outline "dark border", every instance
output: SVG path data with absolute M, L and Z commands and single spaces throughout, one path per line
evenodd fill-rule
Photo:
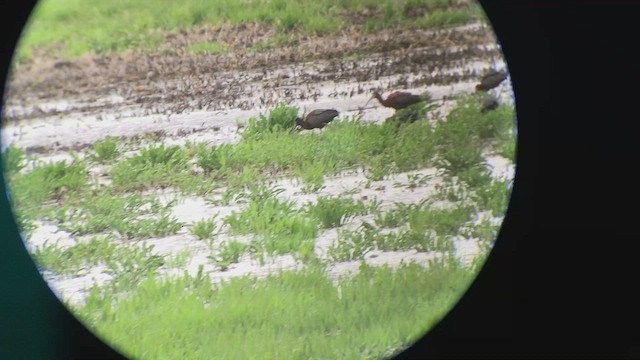
M 475 282 L 450 314 L 417 344 L 398 357 L 404 359 L 446 358 L 627 358 L 640 355 L 639 334 L 626 326 L 638 303 L 628 299 L 637 281 L 631 260 L 624 257 L 625 245 L 637 242 L 637 207 L 631 198 L 638 184 L 634 171 L 640 159 L 635 132 L 628 126 L 637 121 L 637 114 L 628 106 L 637 104 L 638 70 L 638 1 L 558 1 L 484 0 L 480 1 L 493 24 L 507 61 L 516 98 L 519 138 L 516 175 L 512 198 L 496 247 Z M 88 331 L 58 302 L 39 275 L 20 240 L 5 196 L 0 196 L 0 359 L 122 359 Z M 3 1 L 0 12 L 3 38 L 2 80 L 4 84 L 11 54 L 20 31 L 35 1 Z M 0 194 L 5 194 L 4 182 L 0 180 Z

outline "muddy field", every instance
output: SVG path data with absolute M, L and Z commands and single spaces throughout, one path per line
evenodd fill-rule
M 197 31 L 165 34 L 165 44 L 157 53 L 137 52 L 114 55 L 88 56 L 72 61 L 60 60 L 52 48 L 37 62 L 20 64 L 13 72 L 5 100 L 2 145 L 16 144 L 36 159 L 45 161 L 71 159 L 70 151 L 81 151 L 107 135 L 118 136 L 136 147 L 146 146 L 150 143 L 183 144 L 187 141 L 220 144 L 237 142 L 248 119 L 267 112 L 281 101 L 307 112 L 317 108 L 335 108 L 341 117 L 360 114 L 365 121 L 381 122 L 394 112 L 369 99 L 373 90 L 381 90 L 384 96 L 391 91 L 404 90 L 419 93 L 427 91 L 444 106 L 437 110 L 444 114 L 452 105 L 452 94 L 472 91 L 480 76 L 490 68 L 504 69 L 505 65 L 491 29 L 482 23 L 462 27 L 439 31 L 384 31 L 373 34 L 345 33 L 332 38 L 298 38 L 289 45 L 263 52 L 249 51 L 249 47 L 270 36 L 269 30 L 256 25 L 237 28 L 204 28 Z M 423 169 L 372 182 L 366 189 L 363 173 L 354 171 L 326 178 L 324 189 L 316 194 L 303 194 L 296 179 L 277 179 L 277 184 L 286 190 L 278 196 L 302 203 L 326 195 L 350 194 L 353 198 L 377 198 L 385 207 L 397 202 L 418 203 L 432 194 L 440 179 L 434 169 Z M 289 255 L 275 258 L 262 266 L 246 256 L 225 271 L 217 270 L 207 257 L 207 245 L 190 234 L 186 227 L 170 237 L 146 240 L 159 253 L 170 255 L 188 249 L 192 256 L 187 270 L 194 274 L 202 264 L 213 280 L 248 274 L 260 276 L 274 270 L 303 266 Z M 161 199 L 179 199 L 171 214 L 186 224 L 218 214 L 219 219 L 242 206 L 214 206 L 202 196 L 181 196 L 170 188 L 155 192 Z M 72 301 L 81 301 L 85 287 L 110 279 L 100 268 L 93 268 L 76 277 L 66 278 L 44 273 L 57 293 Z M 79 240 L 49 223 L 41 222 L 27 242 L 31 249 L 47 240 L 69 247 Z M 371 252 L 366 261 L 373 264 L 395 264 L 412 261 L 424 264 L 437 253 L 401 252 Z M 186 51 L 188 43 L 196 41 L 222 41 L 232 45 L 226 54 L 191 54 Z M 513 178 L 513 162 L 498 156 L 486 156 L 495 176 Z M 477 241 L 459 238 L 455 240 L 457 254 L 468 263 L 478 251 Z M 334 228 L 320 233 L 314 251 L 321 258 L 337 236 Z M 358 261 L 332 264 L 331 273 L 338 275 L 357 271 Z M 508 80 L 493 92 L 506 102 L 513 102 L 510 85 Z M 416 188 L 406 186 L 409 175 L 432 176 L 429 181 Z M 97 166 L 89 171 L 95 180 L 104 179 L 104 170 Z M 355 228 L 369 218 L 356 216 L 345 226 Z M 166 269 L 166 273 L 182 273 L 183 269 Z M 479 222 L 487 214 L 477 214 Z

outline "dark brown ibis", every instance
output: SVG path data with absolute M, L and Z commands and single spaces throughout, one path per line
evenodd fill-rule
M 487 94 L 482 100 L 480 112 L 484 113 L 488 111 L 494 110 L 499 106 L 499 102 L 498 98 L 493 95 L 489 94 Z
M 373 92 L 372 99 L 375 98 L 384 106 L 398 110 L 402 109 L 414 104 L 421 102 L 425 100 L 419 95 L 412 94 L 408 92 L 394 92 L 388 95 L 386 99 L 383 99 L 379 92 Z
M 507 72 L 503 71 L 490 70 L 489 72 L 482 77 L 480 83 L 475 86 L 476 91 L 487 91 L 491 89 L 495 88 L 501 84 L 507 77 Z
M 310 130 L 312 129 L 319 128 L 320 129 L 324 127 L 336 117 L 339 115 L 339 112 L 333 109 L 316 109 L 307 114 L 304 120 L 300 118 L 296 118 L 295 121 L 296 127 L 298 126 L 304 129 Z

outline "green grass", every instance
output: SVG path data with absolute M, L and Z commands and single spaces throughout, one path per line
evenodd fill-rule
M 42 216 L 54 205 L 49 201 L 56 200 L 60 201 L 70 198 L 80 198 L 89 186 L 86 166 L 82 161 L 76 160 L 70 163 L 63 160 L 55 163 L 39 164 L 27 173 L 21 174 L 15 173 L 7 178 L 7 183 L 11 196 L 11 201 L 14 208 L 34 219 Z
M 108 269 L 104 272 L 113 276 L 107 287 L 115 293 L 131 291 L 131 289 L 135 289 L 144 279 L 155 274 L 160 267 L 164 265 L 166 256 L 154 254 L 152 251 L 155 245 L 148 245 L 144 243 L 139 246 L 133 246 L 127 247 L 125 246 L 117 247 L 112 257 L 105 259 L 105 263 Z
M 181 250 L 173 256 L 167 257 L 164 265 L 168 268 L 185 268 L 188 264 L 189 261 L 192 257 L 192 250 L 186 248 Z
M 401 228 L 396 232 L 383 232 L 369 224 L 361 226 L 358 230 L 343 230 L 338 232 L 338 241 L 328 249 L 329 259 L 333 262 L 349 261 L 363 258 L 369 252 L 373 250 L 393 251 L 414 249 L 423 252 L 433 251 L 448 252 L 453 251 L 453 245 L 451 237 L 465 231 L 473 211 L 471 206 L 461 205 L 445 209 L 433 208 L 427 201 L 420 204 L 408 204 L 396 203 L 396 207 L 385 212 L 376 211 L 374 220 L 377 225 L 383 228 Z
M 213 239 L 216 226 L 215 217 L 216 219 L 217 215 L 207 219 L 202 219 L 192 224 L 190 228 L 190 233 L 196 237 L 201 240 L 208 240 Z
M 189 167 L 189 160 L 186 150 L 176 145 L 165 147 L 163 143 L 156 146 L 150 146 L 141 150 L 141 154 L 115 162 L 109 173 L 115 189 L 125 191 L 180 184 L 190 175 L 187 171 Z
M 238 263 L 241 256 L 249 250 L 249 245 L 240 242 L 236 240 L 229 240 L 221 243 L 218 250 L 215 254 L 210 256 L 210 257 L 218 267 L 222 271 L 226 271 L 231 263 Z
M 437 10 L 428 15 L 424 21 L 419 22 L 417 23 L 426 27 L 446 27 L 464 24 L 468 23 L 473 14 L 466 9 L 461 9 L 459 10 L 448 11 L 446 10 Z
M 220 43 L 216 42 L 200 42 L 196 43 L 191 43 L 188 47 L 188 51 L 192 53 L 199 54 L 220 54 L 228 52 L 228 50 L 226 46 Z
M 349 230 L 338 230 L 338 238 L 336 242 L 328 248 L 327 252 L 328 258 L 331 262 L 342 262 L 363 259 L 365 255 L 375 248 L 370 237 L 365 236 L 371 234 L 366 232 L 361 232 Z
M 2 153 L 1 159 L 2 163 L 6 176 L 10 178 L 21 171 L 27 164 L 26 154 L 24 150 L 18 147 L 11 143 Z
M 288 201 L 282 201 L 275 198 L 269 198 L 261 201 L 255 200 L 251 200 L 246 209 L 238 213 L 234 212 L 223 220 L 229 227 L 233 233 L 240 234 L 247 234 L 252 233 L 258 235 L 265 235 L 262 239 L 266 242 L 264 245 L 269 252 L 284 253 L 289 251 L 291 247 L 286 245 L 293 240 L 296 244 L 305 239 L 313 239 L 317 236 L 318 230 L 318 225 L 306 217 L 299 210 L 295 208 L 293 203 Z M 285 244 L 283 249 L 277 245 Z
M 43 244 L 36 247 L 33 253 L 34 259 L 40 268 L 48 270 L 61 275 L 72 276 L 77 275 L 80 270 L 103 263 L 108 259 L 112 259 L 116 252 L 117 246 L 110 237 L 93 237 L 89 241 L 83 242 L 79 242 L 75 245 L 62 249 L 56 243 L 52 244 L 47 241 Z
M 269 25 L 282 32 L 296 32 L 309 35 L 323 35 L 341 31 L 354 24 L 353 12 L 361 12 L 369 8 L 370 17 L 357 26 L 369 31 L 396 26 L 423 27 L 453 25 L 479 18 L 478 9 L 467 5 L 460 6 L 438 0 L 419 1 L 411 0 L 406 1 L 384 0 L 379 1 L 365 0 L 338 1 L 334 0 L 304 0 L 300 1 L 278 0 L 269 1 L 257 0 L 236 1 L 218 0 L 207 1 L 189 0 L 178 3 L 166 0 L 142 0 L 134 1 L 116 0 L 107 2 L 75 0 L 43 0 L 37 4 L 21 43 L 18 59 L 29 57 L 33 46 L 59 44 L 65 56 L 74 57 L 88 52 L 99 53 L 140 48 L 152 49 L 162 45 L 162 31 L 174 31 L 208 25 L 237 24 L 257 22 Z M 429 15 L 417 17 L 404 16 L 406 9 L 424 8 Z M 193 51 L 219 51 L 219 47 L 208 45 L 194 45 Z
M 165 236 L 176 233 L 183 225 L 170 215 L 170 209 L 173 204 L 161 205 L 157 199 L 151 198 L 144 198 L 134 194 L 123 196 L 114 196 L 106 191 L 92 196 L 87 196 L 74 205 L 73 211 L 65 212 L 59 220 L 61 229 L 68 231 L 74 235 L 96 234 L 110 231 L 118 234 L 125 239 L 140 238 L 147 238 L 157 236 Z
M 2 153 L 0 158 L 5 180 L 10 187 L 8 190 L 12 189 L 16 184 L 15 178 L 21 178 L 17 182 L 17 188 L 19 189 L 17 193 L 13 190 L 8 192 L 11 203 L 13 203 L 13 211 L 17 226 L 20 232 L 29 237 L 32 232 L 36 227 L 33 220 L 39 216 L 29 210 L 38 209 L 37 205 L 38 199 L 32 199 L 24 194 L 20 193 L 21 189 L 28 189 L 26 191 L 37 192 L 41 199 L 47 196 L 46 189 L 35 189 L 38 176 L 34 176 L 23 178 L 19 173 L 27 166 L 28 160 L 24 150 L 11 143 Z M 42 190 L 42 192 L 37 191 Z
M 218 287 L 213 286 L 206 277 L 166 279 L 146 278 L 128 298 L 115 298 L 113 294 L 95 288 L 87 300 L 87 304 L 77 309 L 80 316 L 96 333 L 126 355 L 139 359 L 254 359 L 373 359 L 391 355 L 415 341 L 438 322 L 463 293 L 474 276 L 463 269 L 438 262 L 425 269 L 416 265 L 405 265 L 396 270 L 363 266 L 360 273 L 352 278 L 340 280 L 337 288 L 319 268 L 298 272 L 286 272 L 259 280 L 246 277 L 234 278 Z
M 358 215 L 362 215 L 366 213 L 366 209 L 365 204 L 361 202 L 357 202 L 350 198 L 330 197 L 319 197 L 316 202 L 307 204 L 307 212 L 321 223 L 324 228 L 331 228 L 338 227 L 349 221 L 351 217 Z
M 322 188 L 324 176 L 355 166 L 370 166 L 376 180 L 394 171 L 402 171 L 419 168 L 430 164 L 435 153 L 435 138 L 429 124 L 423 121 L 399 126 L 386 124 L 381 126 L 373 124 L 363 124 L 357 119 L 336 120 L 324 129 L 322 136 L 309 133 L 291 133 L 292 125 L 298 108 L 280 106 L 271 111 L 269 115 L 250 119 L 248 128 L 243 132 L 243 140 L 233 145 L 226 145 L 198 148 L 196 163 L 208 174 L 229 181 L 240 172 L 251 171 L 249 178 L 253 179 L 271 175 L 275 172 L 295 175 L 303 181 L 305 191 L 314 192 Z
M 249 47 L 249 51 L 256 52 L 262 52 L 270 50 L 276 47 L 296 44 L 297 40 L 293 39 L 291 35 L 285 34 L 277 34 L 257 43 L 250 48 Z
M 299 108 L 288 106 L 284 104 L 278 104 L 277 106 L 270 110 L 267 116 L 260 114 L 258 118 L 251 118 L 247 127 L 242 134 L 242 138 L 246 140 L 261 140 L 266 133 L 282 132 L 284 130 L 291 130 L 294 126 L 296 117 L 298 117 Z
M 120 154 L 121 150 L 118 146 L 118 137 L 107 135 L 104 140 L 100 141 L 96 141 L 93 146 L 93 152 L 88 154 L 89 159 L 97 162 L 102 164 L 111 162 L 117 158 Z
M 501 216 L 506 210 L 513 182 L 505 180 L 491 179 L 491 181 L 478 188 L 474 189 L 474 193 L 470 196 L 480 208 L 483 209 L 490 210 L 494 216 Z
M 407 204 L 396 202 L 394 208 L 385 212 L 376 212 L 374 219 L 376 225 L 387 228 L 392 228 L 400 226 L 407 223 L 409 216 L 410 212 L 420 209 L 421 205 L 419 204 Z
M 514 111 L 512 106 L 500 105 L 496 110 L 481 114 L 478 107 L 479 99 L 477 95 L 468 95 L 459 97 L 457 106 L 448 115 L 445 121 L 439 121 L 434 130 L 434 135 L 437 139 L 437 158 L 434 163 L 448 176 L 459 176 L 472 187 L 489 180 L 485 162 L 482 152 L 489 144 L 493 143 L 500 147 L 502 143 L 507 143 L 513 139 L 514 117 Z

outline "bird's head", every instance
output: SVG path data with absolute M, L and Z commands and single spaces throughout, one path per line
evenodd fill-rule
M 296 116 L 294 126 L 291 128 L 290 133 L 292 133 L 296 131 L 297 129 L 298 131 L 301 129 L 302 119 Z

